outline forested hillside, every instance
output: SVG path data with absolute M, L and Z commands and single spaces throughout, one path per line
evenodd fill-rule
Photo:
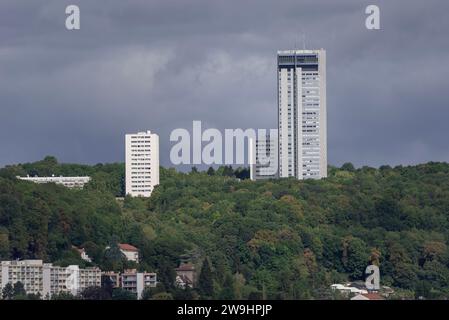
M 328 285 L 347 280 L 362 280 L 365 267 L 371 263 L 379 264 L 381 272 L 381 284 L 394 287 L 399 297 L 449 298 L 449 163 L 432 163 L 407 167 L 355 168 L 349 163 L 340 168 L 329 167 L 329 178 L 319 181 L 298 181 L 291 179 L 255 182 L 238 178 L 246 175 L 228 168 L 203 172 L 180 173 L 172 169 L 161 168 L 161 184 L 150 199 L 115 198 L 123 194 L 124 164 L 86 165 L 58 164 L 55 158 L 49 157 L 40 162 L 6 167 L 0 170 L 0 259 L 39 258 L 64 265 L 72 263 L 85 264 L 72 249 L 72 245 L 85 247 L 96 265 L 104 269 L 121 269 L 129 266 L 104 253 L 104 247 L 119 241 L 133 244 L 141 250 L 142 262 L 138 268 L 157 272 L 164 291 L 177 295 L 173 287 L 174 271 L 181 259 L 191 260 L 199 269 L 206 258 L 211 265 L 212 288 L 201 287 L 198 293 L 202 298 L 263 298 L 286 299 L 333 298 Z M 15 175 L 91 175 L 93 179 L 84 190 L 70 190 L 53 184 L 41 185 L 16 180 Z

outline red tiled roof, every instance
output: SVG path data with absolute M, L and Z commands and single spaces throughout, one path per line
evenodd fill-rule
M 189 263 L 185 264 L 181 264 L 178 268 L 174 269 L 177 271 L 194 271 L 195 269 L 193 265 Z
M 122 250 L 129 251 L 136 251 L 137 253 L 138 249 L 137 248 L 129 244 L 119 244 L 119 248 Z
M 384 300 L 386 299 L 377 293 L 368 293 L 366 294 L 362 294 L 362 295 L 370 300 Z

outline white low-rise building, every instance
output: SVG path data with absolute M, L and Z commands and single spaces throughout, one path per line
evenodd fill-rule
M 133 293 L 137 294 L 137 299 L 142 299 L 142 294 L 145 288 L 153 287 L 153 288 L 157 286 L 157 273 L 142 272 L 138 272 L 134 269 L 129 270 L 125 270 L 121 275 L 121 285 L 122 289 L 129 291 Z
M 66 177 L 62 176 L 40 177 L 29 177 L 31 176 L 23 177 L 17 176 L 16 178 L 21 180 L 28 181 L 40 184 L 53 183 L 69 188 L 83 188 L 85 184 L 86 184 L 92 179 L 88 176 L 82 176 Z
M 119 245 L 118 243 L 121 252 L 123 253 L 128 261 L 133 261 L 137 263 L 139 262 L 139 251 L 136 247 L 129 244 L 124 244 L 120 243 Z
M 76 250 L 80 255 L 80 258 L 85 261 L 91 263 L 92 261 L 92 260 L 88 255 L 85 249 L 83 248 L 79 248 L 75 246 L 72 246 L 72 249 Z
M 342 294 L 351 295 L 363 294 L 367 294 L 368 292 L 367 290 L 341 284 L 332 284 L 331 287 L 332 290 L 335 290 L 341 292 Z
M 66 292 L 75 295 L 79 294 L 85 289 L 89 287 L 97 287 L 101 286 L 101 270 L 97 268 L 90 268 L 82 269 L 75 265 L 64 267 L 55 266 L 50 263 L 45 263 L 41 260 L 22 260 L 20 261 L 1 261 L 1 269 L 0 288 L 3 289 L 9 282 L 13 285 L 18 282 L 22 283 L 27 294 L 40 294 L 42 298 L 48 298 L 55 294 Z

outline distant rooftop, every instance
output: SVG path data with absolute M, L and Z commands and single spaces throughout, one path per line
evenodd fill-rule
M 42 180 L 46 179 L 50 180 L 55 179 L 53 180 L 66 179 L 90 179 L 90 177 L 88 176 L 61 176 L 63 175 L 57 176 L 54 175 L 50 176 L 33 176 L 27 175 L 26 177 L 18 176 L 16 176 L 16 178 L 24 180 L 29 180 L 42 179 Z
M 126 251 L 133 251 L 137 252 L 138 250 L 139 249 L 129 244 L 121 244 L 120 242 L 119 247 L 120 249 Z
M 129 133 L 125 134 L 128 136 L 141 135 L 148 135 L 153 133 L 149 130 L 145 130 L 147 131 L 140 131 L 136 133 Z
M 364 293 L 357 295 L 350 299 L 353 300 L 384 300 L 386 299 L 379 294 L 377 293 Z
M 177 268 L 174 270 L 179 271 L 193 271 L 195 270 L 194 266 L 190 263 L 185 263 L 183 264 L 182 264 Z
M 320 52 L 321 51 L 326 51 L 323 49 L 295 49 L 291 50 L 281 50 L 277 51 L 277 54 L 279 55 L 283 55 L 300 54 L 315 54 Z

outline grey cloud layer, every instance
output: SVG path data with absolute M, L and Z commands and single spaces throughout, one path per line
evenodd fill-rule
M 110 1 L 40 1 L 2 0 L 0 8 L 0 165 L 37 160 L 48 154 L 56 155 L 61 161 L 94 163 L 123 160 L 123 133 L 147 128 L 157 131 L 161 138 L 161 163 L 169 166 L 169 135 L 172 129 L 180 127 L 190 128 L 193 120 L 202 120 L 206 126 L 221 128 L 276 128 L 276 50 L 301 45 L 300 34 L 305 31 L 307 47 L 326 48 L 328 60 L 328 145 L 329 163 L 337 165 L 349 160 L 357 165 L 406 164 L 427 161 L 449 161 L 446 138 L 448 134 L 449 98 L 446 79 L 449 72 L 449 44 L 447 40 L 449 3 L 442 1 L 394 1 L 326 0 L 304 1 L 244 0 Z M 369 31 L 364 28 L 364 7 L 374 2 L 381 7 L 381 31 Z M 81 11 L 81 31 L 71 32 L 64 29 L 65 8 L 69 4 L 79 4 Z

